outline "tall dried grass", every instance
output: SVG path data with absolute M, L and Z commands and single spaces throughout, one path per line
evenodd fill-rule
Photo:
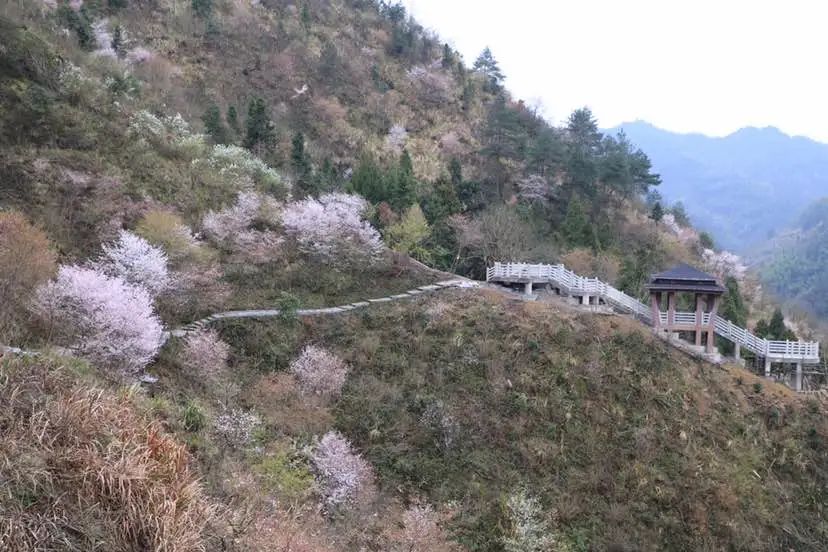
M 188 452 L 156 423 L 144 418 L 136 411 L 132 392 L 114 394 L 107 390 L 83 386 L 64 366 L 41 359 L 4 359 L 0 361 L 0 535 L 0 550 L 141 551 L 187 552 L 205 550 L 206 530 L 216 511 L 189 469 Z

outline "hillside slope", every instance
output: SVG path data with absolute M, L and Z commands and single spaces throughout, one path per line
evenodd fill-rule
M 366 1 L 92 0 L 4 4 L 0 29 L 0 342 L 39 350 L 38 357 L 0 359 L 0 436 L 14 447 L 0 451 L 0 475 L 13 483 L 0 493 L 0 549 L 212 550 L 386 551 L 659 549 L 818 550 L 826 538 L 825 409 L 739 371 L 724 372 L 677 355 L 628 319 L 579 313 L 555 304 L 527 304 L 490 291 L 459 289 L 304 319 L 296 311 L 388 296 L 447 277 L 409 259 L 474 277 L 492 260 L 560 261 L 638 294 L 648 274 L 676 260 L 700 263 L 701 239 L 693 230 L 652 220 L 642 198 L 659 183 L 646 155 L 621 137 L 604 136 L 587 109 L 576 111 L 564 127 L 552 127 L 507 92 L 491 52 L 470 68 L 395 5 Z M 279 308 L 278 318 L 225 321 L 178 338 L 167 331 L 224 309 Z

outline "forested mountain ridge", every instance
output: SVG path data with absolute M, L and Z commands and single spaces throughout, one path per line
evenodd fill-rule
M 680 356 L 624 317 L 597 317 L 555 304 L 527 303 L 494 291 L 453 289 L 327 316 L 303 317 L 298 310 L 381 298 L 446 278 L 409 261 L 409 257 L 474 278 L 492 260 L 556 261 L 609 280 L 637 296 L 650 273 L 678 259 L 699 264 L 713 243 L 688 227 L 683 211 L 644 199 L 660 182 L 646 155 L 623 137 L 603 135 L 588 109 L 577 110 L 562 127 L 552 127 L 506 91 L 494 54 L 487 49 L 471 65 L 408 17 L 402 5 L 368 1 L 122 0 L 4 2 L 0 14 L 0 344 L 21 345 L 39 355 L 0 358 L 0 476 L 0 549 L 21 550 L 456 551 L 732 549 L 737 550 L 819 550 L 825 539 L 825 416 L 819 403 L 801 401 L 737 368 L 722 372 Z M 261 320 L 224 320 L 177 338 L 167 332 L 218 311 L 277 307 L 279 316 Z M 737 281 L 730 279 L 731 300 L 739 297 Z
M 744 128 L 724 137 L 716 138 L 695 134 L 678 134 L 660 129 L 641 121 L 621 125 L 612 131 L 623 130 L 632 142 L 647 151 L 665 183 L 659 191 L 670 202 L 683 201 L 694 224 L 716 236 L 721 245 L 744 254 L 794 222 L 804 208 L 813 201 L 823 196 L 828 188 L 828 146 L 803 137 L 791 137 L 774 128 Z

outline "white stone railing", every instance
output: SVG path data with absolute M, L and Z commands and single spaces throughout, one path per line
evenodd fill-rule
M 652 312 L 647 305 L 596 278 L 585 278 L 565 268 L 563 264 L 551 265 L 546 264 L 504 263 L 497 262 L 487 269 L 487 281 L 552 283 L 575 295 L 596 295 L 601 297 L 608 303 L 633 314 L 652 325 Z M 761 338 L 717 315 L 714 320 L 714 327 L 717 334 L 765 358 L 777 358 L 782 360 L 819 362 L 819 343 L 799 341 L 772 341 Z M 675 312 L 675 324 L 692 325 L 696 323 L 696 312 Z M 659 311 L 660 324 L 666 324 L 668 313 Z M 710 323 L 710 313 L 702 313 L 702 324 L 706 325 Z

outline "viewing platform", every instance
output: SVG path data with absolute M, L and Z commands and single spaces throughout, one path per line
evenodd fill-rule
M 670 341 L 679 340 L 681 334 L 693 333 L 692 342 L 681 341 L 683 348 L 717 357 L 714 334 L 734 344 L 734 357 L 740 359 L 741 347 L 763 359 L 765 376 L 770 377 L 772 363 L 796 365 L 792 387 L 800 391 L 803 386 L 803 365 L 820 364 L 819 342 L 766 340 L 716 314 L 718 302 L 725 289 L 713 277 L 686 265 L 680 265 L 670 270 L 653 276 L 648 287 L 651 294 L 651 304 L 647 305 L 635 298 L 596 278 L 583 277 L 565 268 L 563 264 L 496 263 L 487 268 L 486 281 L 508 284 L 522 284 L 525 294 L 532 294 L 534 286 L 543 286 L 560 295 L 572 297 L 580 305 L 607 305 L 618 311 L 633 315 Z M 696 310 L 684 311 L 676 309 L 678 294 L 688 294 Z

